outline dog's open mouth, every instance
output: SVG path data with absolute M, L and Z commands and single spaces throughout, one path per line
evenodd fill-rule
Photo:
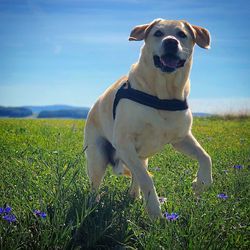
M 154 63 L 155 67 L 160 68 L 162 72 L 166 72 L 170 73 L 175 71 L 177 69 L 184 66 L 186 60 L 181 59 L 177 56 L 172 54 L 166 54 L 160 57 L 156 55 L 153 56 Z

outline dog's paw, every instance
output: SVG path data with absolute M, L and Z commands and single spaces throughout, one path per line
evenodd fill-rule
M 198 178 L 195 178 L 193 182 L 192 183 L 192 188 L 195 195 L 198 196 L 204 192 L 210 185 L 211 187 L 212 181 L 213 180 L 206 182 L 202 181 Z
M 163 217 L 160 206 L 160 203 L 156 202 L 156 203 L 151 205 L 147 204 L 147 210 L 150 218 L 152 219 L 156 219 L 161 218 Z
M 149 211 L 148 209 L 148 212 L 150 219 L 155 220 L 163 218 L 163 216 L 160 209 L 158 211 L 158 209 L 155 211 Z

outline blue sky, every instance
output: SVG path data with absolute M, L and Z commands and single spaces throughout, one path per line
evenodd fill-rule
M 0 0 L 0 105 L 10 106 L 27 105 L 65 104 L 81 106 L 91 106 L 101 93 L 118 78 L 122 75 L 127 74 L 131 64 L 137 60 L 142 42 L 128 42 L 128 36 L 132 28 L 136 25 L 146 23 L 158 17 L 166 19 L 185 19 L 191 23 L 205 27 L 210 31 L 212 38 L 211 50 L 205 50 L 196 46 L 193 67 L 191 75 L 191 90 L 190 101 L 196 111 L 210 111 L 212 106 L 216 109 L 224 105 L 224 109 L 230 109 L 237 105 L 244 109 L 250 107 L 250 89 L 249 85 L 250 65 L 250 50 L 249 45 L 250 37 L 249 22 L 250 10 L 250 2 L 245 0 L 232 1 L 228 0 L 221 1 L 179 0 L 172 1 L 164 0 L 148 0 L 144 1 L 136 0 L 57 0 Z

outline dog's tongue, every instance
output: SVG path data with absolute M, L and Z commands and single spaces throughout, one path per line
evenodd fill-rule
M 170 57 L 161 57 L 160 60 L 162 64 L 166 67 L 173 68 L 177 68 L 179 61 L 179 59 L 178 58 Z

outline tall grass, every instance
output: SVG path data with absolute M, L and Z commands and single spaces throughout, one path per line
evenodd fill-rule
M 219 119 L 230 120 L 237 120 L 248 119 L 250 116 L 250 110 L 249 108 L 247 109 L 242 109 L 241 111 L 233 112 L 235 111 L 231 111 L 225 112 L 214 116 L 219 118 L 221 118 Z
M 250 210 L 249 202 L 250 194 L 250 119 L 232 120 L 226 120 L 218 118 L 195 118 L 194 123 L 194 134 L 209 153 L 213 160 L 214 185 L 198 199 L 192 194 L 191 183 L 197 170 L 197 162 L 177 153 L 169 146 L 149 160 L 149 169 L 154 175 L 153 179 L 159 195 L 167 198 L 166 202 L 162 203 L 162 211 L 170 213 L 175 212 L 180 216 L 177 220 L 171 221 L 164 219 L 156 221 L 150 221 L 145 211 L 142 200 L 133 200 L 128 197 L 128 190 L 130 179 L 126 177 L 116 177 L 108 170 L 100 191 L 101 195 L 100 201 L 96 202 L 95 194 L 90 193 L 89 184 L 86 174 L 86 164 L 83 149 L 83 121 L 53 120 L 0 120 L 0 207 L 4 208 L 8 206 L 12 208 L 11 214 L 17 218 L 15 222 L 6 221 L 3 217 L 7 213 L 0 213 L 0 249 L 250 249 L 250 222 L 249 218 Z M 44 212 L 47 216 L 43 218 L 35 213 L 34 209 Z M 224 199 L 217 197 L 222 192 L 229 197 Z

